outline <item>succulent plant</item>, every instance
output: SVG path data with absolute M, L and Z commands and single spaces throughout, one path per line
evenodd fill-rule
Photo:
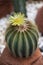
M 37 26 L 34 24 L 25 19 L 24 14 L 23 16 L 20 12 L 20 14 L 15 14 L 15 15 L 10 17 L 10 24 L 6 31 L 5 39 L 7 43 L 8 47 L 14 56 L 21 57 L 26 57 L 26 58 L 32 55 L 35 51 L 37 49 L 38 43 L 39 34 Z
M 14 8 L 14 10 L 16 13 L 20 12 L 25 14 L 25 16 L 27 16 L 26 11 L 26 0 L 11 0 Z

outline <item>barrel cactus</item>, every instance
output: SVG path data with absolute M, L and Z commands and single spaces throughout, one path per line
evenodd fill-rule
M 8 47 L 14 56 L 19 57 L 26 57 L 26 58 L 30 56 L 34 53 L 37 48 L 38 44 L 39 33 L 38 32 L 37 26 L 34 24 L 33 24 L 27 20 L 25 19 L 24 15 L 20 14 L 16 14 L 16 15 L 10 17 L 10 24 L 7 29 L 6 32 L 5 39 L 7 43 Z

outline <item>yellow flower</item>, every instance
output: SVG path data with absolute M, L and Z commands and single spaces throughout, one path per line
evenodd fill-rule
M 20 25 L 24 24 L 25 20 L 24 14 L 18 13 L 19 14 L 14 14 L 14 16 L 10 16 L 10 21 L 12 25 Z

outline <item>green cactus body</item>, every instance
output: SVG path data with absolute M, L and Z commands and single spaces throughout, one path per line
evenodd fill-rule
M 14 6 L 14 10 L 16 13 L 20 12 L 25 14 L 26 18 L 27 17 L 26 10 L 26 0 L 12 0 L 13 6 Z
M 38 43 L 39 34 L 38 36 L 38 31 L 36 27 L 37 26 L 35 26 L 31 23 L 26 21 L 26 23 L 22 25 L 18 26 L 18 25 L 15 26 L 11 25 L 7 28 L 6 33 L 5 39 L 10 50 L 13 54 L 14 56 L 21 57 L 28 57 L 32 55 L 36 49 L 38 45 L 37 41 Z

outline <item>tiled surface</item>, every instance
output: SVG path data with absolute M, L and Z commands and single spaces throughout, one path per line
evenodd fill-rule
M 8 23 L 8 19 L 9 15 L 7 15 L 7 16 L 1 19 L 0 20 L 0 53 L 1 53 L 3 48 L 5 48 L 5 31 L 7 27 L 9 22 Z M 26 9 L 27 7 L 27 14 L 29 21 L 30 19 L 34 22 L 38 9 L 42 6 L 43 6 L 43 2 L 37 3 L 38 2 L 34 3 L 29 4 L 31 3 L 27 3 Z M 43 37 L 40 38 L 41 41 L 38 43 L 41 43 L 43 46 L 42 42 L 43 44 L 42 38 L 43 40 Z M 41 48 L 41 45 L 40 46 Z

